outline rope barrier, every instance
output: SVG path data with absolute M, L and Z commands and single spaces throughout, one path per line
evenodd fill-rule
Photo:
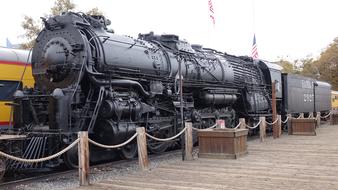
M 332 112 L 330 111 L 327 115 L 322 117 L 323 116 L 319 116 L 323 119 L 324 119 L 331 115 Z
M 7 154 L 1 151 L 0 152 L 0 156 L 2 156 L 9 159 L 20 162 L 29 163 L 33 163 L 42 162 L 53 159 L 54 158 L 61 156 L 62 154 L 66 152 L 72 148 L 78 143 L 80 139 L 79 138 L 65 148 L 59 152 L 53 155 L 47 157 L 36 159 L 27 159 L 21 158 Z
M 288 119 L 289 121 L 289 116 L 284 120 L 286 121 L 280 121 L 284 124 L 287 123 Z
M 255 129 L 256 128 L 260 125 L 261 121 L 261 119 L 256 125 L 252 127 L 247 125 L 248 124 L 245 124 L 247 128 L 251 129 Z
M 201 131 L 211 129 L 216 127 L 218 125 L 216 124 L 215 124 L 210 127 L 202 129 L 197 129 L 199 128 L 192 127 L 193 130 Z
M 133 140 L 137 137 L 137 133 L 136 133 L 126 141 L 122 143 L 115 145 L 107 145 L 101 144 L 90 139 L 88 139 L 89 142 L 99 147 L 108 149 L 112 149 L 121 147 L 127 144 Z
M 183 133 L 184 133 L 187 127 L 183 128 L 185 129 L 181 129 L 183 130 L 176 135 L 172 137 L 163 139 L 152 136 L 150 134 L 146 133 L 146 136 L 152 139 L 163 142 L 169 141 L 174 139 L 181 135 Z
M 241 123 L 238 123 L 238 125 L 232 129 L 236 129 L 241 126 Z
M 266 121 L 267 124 L 269 125 L 273 125 L 278 121 L 278 117 L 274 122 L 271 123 Z

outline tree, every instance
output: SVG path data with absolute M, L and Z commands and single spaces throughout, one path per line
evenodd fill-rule
M 292 63 L 288 61 L 281 59 L 282 60 L 278 61 L 278 64 L 283 67 L 282 72 L 287 73 L 294 73 L 295 71 L 294 72 L 294 67 Z
M 103 15 L 103 12 L 101 11 L 96 7 L 94 8 L 93 8 L 90 10 L 86 12 L 86 14 L 91 15 Z
M 317 64 L 320 75 L 320 79 L 329 82 L 332 86 L 333 89 L 338 90 L 338 37 L 336 38 L 335 38 L 331 44 L 329 44 L 327 48 L 321 54 Z
M 54 15 L 58 15 L 64 12 L 67 12 L 75 9 L 76 5 L 75 4 L 70 1 L 72 0 L 56 0 L 53 7 L 51 9 L 51 14 Z
M 21 24 L 21 25 L 25 31 L 25 33 L 23 36 L 27 38 L 28 42 L 21 44 L 21 48 L 25 49 L 29 49 L 33 47 L 35 42 L 35 39 L 39 31 L 41 31 L 41 21 L 39 25 L 33 18 L 26 15 L 24 16 L 24 20 Z
M 26 49 L 30 49 L 34 46 L 35 42 L 35 40 L 38 34 L 42 29 L 42 23 L 39 19 L 39 21 L 35 21 L 32 17 L 25 15 L 24 18 L 23 23 L 22 21 L 21 25 L 25 31 L 24 35 L 23 35 L 27 40 L 28 41 L 22 44 L 21 43 L 21 48 Z M 51 7 L 49 16 L 53 16 L 62 14 L 62 13 L 74 10 L 77 6 L 71 1 L 73 0 L 56 0 L 53 7 Z M 102 12 L 96 7 L 87 12 L 87 14 L 98 15 L 102 15 Z

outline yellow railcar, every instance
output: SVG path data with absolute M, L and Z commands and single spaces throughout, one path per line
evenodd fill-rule
M 338 110 L 338 91 L 333 91 L 331 92 L 332 98 L 332 109 L 337 110 Z
M 21 87 L 34 87 L 34 80 L 32 76 L 32 71 L 30 62 L 29 51 L 5 48 L 0 47 L 0 129 L 6 128 L 10 125 L 11 117 L 11 107 L 5 104 L 11 103 L 13 100 L 13 95 L 16 90 Z

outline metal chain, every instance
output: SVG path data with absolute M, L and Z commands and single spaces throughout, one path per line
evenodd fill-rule
M 273 125 L 278 121 L 278 117 L 274 122 L 271 123 L 266 121 L 267 124 L 269 125 Z
M 284 120 L 286 121 L 280 121 L 284 124 L 287 123 L 288 119 L 289 121 L 289 116 Z
M 323 119 L 324 119 L 331 115 L 332 112 L 330 111 L 327 115 L 322 117 L 323 116 L 319 116 Z
M 251 129 L 255 129 L 256 128 L 260 125 L 261 121 L 261 119 L 256 125 L 252 127 L 247 125 L 248 124 L 245 124 L 247 128 Z
M 118 148 L 124 146 L 136 138 L 138 134 L 136 133 L 126 141 L 120 144 L 114 145 L 106 145 L 98 143 L 90 139 L 88 139 L 89 142 L 97 146 L 102 148 L 111 149 Z
M 174 139 L 178 137 L 185 132 L 187 127 L 183 128 L 185 129 L 181 129 L 183 130 L 176 135 L 172 137 L 163 139 L 152 136 L 150 134 L 146 133 L 146 136 L 152 139 L 163 142 L 169 141 Z
M 80 139 L 79 138 L 65 148 L 59 152 L 53 155 L 47 157 L 36 159 L 27 159 L 21 158 L 7 154 L 1 151 L 0 152 L 0 156 L 2 156 L 9 159 L 20 162 L 29 163 L 33 163 L 42 162 L 53 159 L 54 158 L 61 156 L 62 154 L 66 152 L 72 148 L 78 143 Z

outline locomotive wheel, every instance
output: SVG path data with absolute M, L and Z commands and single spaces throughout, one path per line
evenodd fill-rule
M 132 159 L 136 157 L 138 153 L 138 150 L 136 141 L 135 140 L 126 145 L 121 148 L 120 153 L 121 157 L 125 159 Z
M 78 167 L 78 150 L 77 146 L 75 146 L 64 154 L 64 161 L 67 167 L 71 169 L 79 168 Z
M 148 138 L 148 148 L 151 153 L 157 154 L 165 152 L 172 144 L 172 142 L 162 142 L 158 141 Z M 149 134 L 151 135 L 158 138 L 166 138 L 171 137 L 169 133 L 167 132 L 160 131 L 158 132 Z
M 2 181 L 4 175 L 6 170 L 6 160 L 4 158 L 0 158 L 0 181 Z

